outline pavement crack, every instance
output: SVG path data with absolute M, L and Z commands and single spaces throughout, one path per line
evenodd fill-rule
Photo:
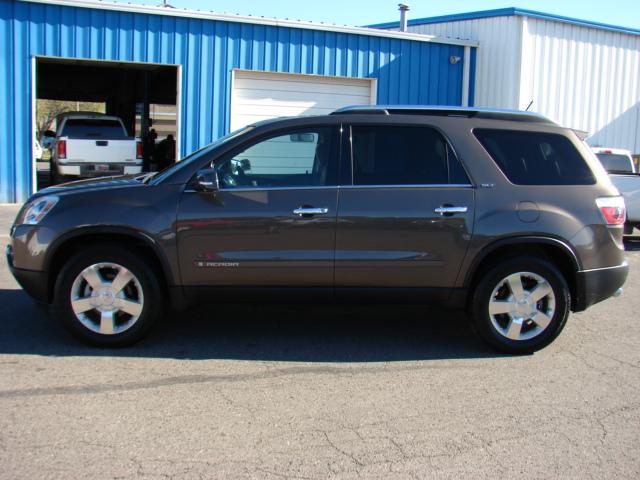
M 252 409 L 245 405 L 241 403 L 234 400 L 222 391 L 220 389 L 216 390 L 223 400 L 229 405 L 234 408 L 237 408 L 246 411 L 253 420 L 256 420 L 255 414 Z
M 598 352 L 596 352 L 596 354 L 603 357 L 613 361 L 617 363 L 635 368 L 640 368 L 640 365 L 625 361 L 609 355 Z
M 324 437 L 329 446 L 337 452 L 351 460 L 355 464 L 361 467 L 365 467 L 365 464 L 359 460 L 352 454 L 344 450 L 336 445 L 330 438 L 327 432 L 322 431 Z

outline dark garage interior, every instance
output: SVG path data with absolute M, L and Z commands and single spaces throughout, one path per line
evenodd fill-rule
M 104 104 L 104 113 L 122 118 L 130 136 L 140 136 L 145 137 L 152 128 L 175 134 L 177 129 L 178 67 L 173 65 L 164 65 L 141 63 L 132 63 L 49 58 L 36 58 L 36 100 L 54 100 L 70 102 L 96 102 Z M 49 185 L 49 169 L 45 162 L 38 164 L 38 189 Z M 159 114 L 154 118 L 154 110 L 160 110 Z M 165 107 L 156 109 L 154 106 Z

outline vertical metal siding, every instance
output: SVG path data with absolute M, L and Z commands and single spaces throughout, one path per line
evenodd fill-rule
M 533 101 L 531 108 L 565 126 L 589 132 L 588 143 L 629 149 L 635 154 L 640 154 L 640 35 L 588 27 L 562 22 L 514 15 L 409 26 L 410 32 L 436 35 L 442 37 L 465 38 L 480 41 L 480 47 L 477 52 L 477 68 L 473 87 L 474 105 L 495 107 L 524 109 Z
M 503 108 L 517 108 L 518 100 L 518 80 L 520 60 L 520 42 L 521 18 L 513 16 L 478 19 L 409 26 L 408 30 L 413 33 L 419 33 L 433 35 L 444 38 L 466 38 L 480 41 L 480 48 L 472 48 L 471 82 L 474 94 L 473 105 Z
M 524 23 L 522 60 L 523 68 L 520 107 L 533 99 L 534 103 L 532 108 L 565 126 L 589 132 L 588 142 L 593 145 L 601 145 L 628 149 L 635 153 L 640 153 L 640 36 L 618 32 L 601 30 L 546 20 L 527 18 Z
M 33 56 L 49 56 L 99 60 L 159 63 L 181 65 L 181 155 L 185 155 L 226 133 L 228 129 L 232 68 L 278 72 L 373 78 L 378 78 L 377 102 L 388 103 L 459 105 L 461 100 L 462 62 L 452 66 L 448 60 L 451 55 L 463 56 L 463 46 L 394 39 L 316 30 L 217 21 L 22 2 L 14 0 L 0 0 L 0 61 L 3 67 L 0 73 L 0 132 L 12 132 L 0 142 L 0 202 L 24 201 L 31 192 L 32 167 L 31 60 Z

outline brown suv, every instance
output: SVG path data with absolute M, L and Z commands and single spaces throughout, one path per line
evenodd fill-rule
M 8 264 L 19 283 L 37 300 L 54 303 L 57 315 L 73 334 L 90 343 L 107 346 L 127 345 L 141 338 L 162 312 L 165 300 L 179 307 L 195 302 L 261 299 L 321 298 L 444 304 L 468 310 L 480 335 L 495 348 L 513 353 L 534 351 L 547 345 L 561 332 L 570 311 L 580 311 L 619 292 L 628 272 L 621 239 L 626 207 L 596 158 L 574 133 L 536 114 L 487 110 L 376 106 L 341 109 L 328 116 L 294 118 L 262 122 L 234 132 L 158 174 L 87 180 L 49 188 L 34 195 L 18 214 L 7 250 Z

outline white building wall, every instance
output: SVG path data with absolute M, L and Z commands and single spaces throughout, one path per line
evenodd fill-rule
M 629 149 L 636 154 L 640 154 L 640 35 L 636 35 L 517 15 L 409 26 L 411 32 L 479 41 L 477 60 L 474 106 L 525 109 L 531 104 L 530 110 L 543 114 L 562 125 L 589 133 L 589 144 Z
M 640 36 L 579 26 L 560 22 L 524 17 L 523 21 L 521 78 L 519 107 L 524 108 L 533 100 L 532 110 L 540 113 L 567 127 L 589 132 L 588 142 L 592 145 L 598 145 L 629 149 L 634 153 L 640 153 Z
M 472 39 L 479 40 L 480 44 L 477 53 L 476 65 L 474 106 L 486 106 L 500 108 L 518 108 L 519 88 L 520 42 L 522 30 L 522 18 L 515 16 L 498 17 L 431 24 L 409 26 L 408 30 L 413 33 L 435 35 L 440 37 Z

